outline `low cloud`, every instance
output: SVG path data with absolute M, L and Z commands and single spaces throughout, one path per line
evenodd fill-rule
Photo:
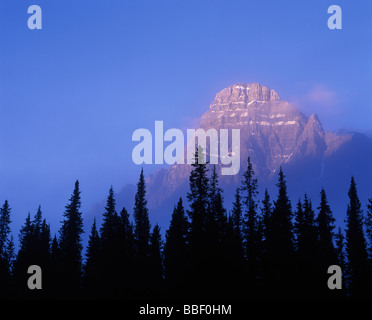
M 318 83 L 311 86 L 302 84 L 302 94 L 294 96 L 290 100 L 293 104 L 299 107 L 304 112 L 308 115 L 315 113 L 319 115 L 323 119 L 342 115 L 342 100 L 340 94 L 336 91 L 332 89 L 328 86 L 322 83 Z
M 327 106 L 329 107 L 337 105 L 339 102 L 337 92 L 327 87 L 326 85 L 322 84 L 317 84 L 307 93 L 305 94 L 304 99 L 306 102 L 311 103 L 317 104 L 321 106 Z

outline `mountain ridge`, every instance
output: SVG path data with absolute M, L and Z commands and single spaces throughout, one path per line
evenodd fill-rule
M 276 91 L 257 83 L 246 84 L 236 83 L 218 92 L 206 112 L 202 115 L 199 128 L 206 130 L 211 129 L 241 129 L 240 172 L 233 176 L 220 176 L 220 184 L 224 191 L 226 209 L 231 205 L 236 187 L 240 184 L 249 155 L 263 194 L 264 187 L 275 193 L 275 177 L 281 166 L 286 174 L 291 200 L 295 201 L 306 193 L 310 196 L 318 197 L 321 187 L 326 188 L 330 202 L 340 214 L 346 205 L 347 189 L 352 174 L 361 185 L 361 199 L 372 197 L 372 171 L 369 165 L 372 161 L 372 140 L 365 135 L 353 132 L 340 131 L 337 133 L 324 130 L 321 122 L 316 114 L 312 114 L 308 117 L 293 104 L 282 100 Z M 155 221 L 166 227 L 173 207 L 180 196 L 185 197 L 188 190 L 188 179 L 192 165 L 184 164 L 175 164 L 165 168 L 159 169 L 153 174 L 146 177 L 147 198 L 149 208 Z M 118 206 L 125 206 L 132 210 L 135 187 L 128 185 L 117 193 Z M 219 163 L 216 167 L 219 174 L 221 169 Z M 97 205 L 94 211 L 98 211 Z

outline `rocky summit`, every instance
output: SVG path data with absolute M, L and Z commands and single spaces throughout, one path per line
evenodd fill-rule
M 246 162 L 247 156 L 251 157 L 252 162 L 256 164 L 256 170 L 259 175 L 269 175 L 277 171 L 281 165 L 304 155 L 309 155 L 317 157 L 322 156 L 326 149 L 325 133 L 315 113 L 309 119 L 295 106 L 285 101 L 281 101 L 279 95 L 265 86 L 255 83 L 251 84 L 236 84 L 224 89 L 217 94 L 209 109 L 202 117 L 200 127 L 206 130 L 210 128 L 223 128 L 230 129 L 235 128 L 241 130 L 241 161 Z

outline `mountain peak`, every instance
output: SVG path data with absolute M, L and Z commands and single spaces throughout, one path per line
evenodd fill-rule
M 214 100 L 210 106 L 210 109 L 220 109 L 221 107 L 225 107 L 230 109 L 242 105 L 255 101 L 260 102 L 269 102 L 280 101 L 280 97 L 276 91 L 258 83 L 252 83 L 248 84 L 242 83 L 236 83 L 220 91 L 216 96 Z

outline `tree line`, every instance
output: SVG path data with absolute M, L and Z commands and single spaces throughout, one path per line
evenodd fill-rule
M 142 169 L 138 180 L 132 219 L 126 208 L 117 211 L 113 187 L 110 188 L 104 212 L 102 225 L 98 227 L 95 220 L 92 224 L 84 260 L 82 241 L 83 225 L 79 182 L 76 181 L 73 192 L 65 209 L 58 235 L 51 236 L 50 227 L 43 215 L 40 206 L 32 219 L 29 213 L 19 232 L 19 250 L 15 254 L 14 241 L 10 231 L 11 209 L 7 200 L 0 209 L 0 298 L 8 299 L 81 299 L 218 298 L 240 299 L 259 298 L 359 299 L 372 297 L 372 199 L 368 200 L 365 216 L 358 195 L 355 180 L 351 177 L 345 221 L 345 230 L 335 230 L 335 220 L 324 189 L 320 190 L 320 204 L 315 208 L 306 193 L 293 207 L 288 197 L 285 176 L 281 168 L 278 175 L 277 194 L 273 201 L 266 189 L 262 201 L 258 202 L 258 184 L 250 158 L 240 185 L 236 190 L 231 212 L 225 210 L 223 194 L 215 166 L 211 167 L 205 163 L 200 163 L 197 150 L 189 179 L 189 190 L 186 197 L 187 206 L 181 196 L 173 210 L 169 227 L 163 239 L 158 225 L 151 227 L 147 205 L 144 175 Z M 29 265 L 39 265 L 42 271 L 42 290 L 29 290 L 26 280 L 31 276 L 27 272 Z M 330 265 L 339 265 L 342 271 L 342 290 L 330 290 L 326 283 L 330 275 L 327 271 Z

